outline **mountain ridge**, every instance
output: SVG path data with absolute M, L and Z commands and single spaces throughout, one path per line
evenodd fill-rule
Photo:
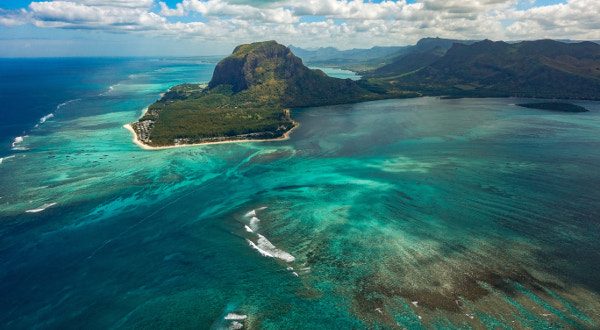
M 283 138 L 297 124 L 291 119 L 290 108 L 348 103 L 380 99 L 388 96 L 365 89 L 353 80 L 333 78 L 328 76 L 320 70 L 309 69 L 289 48 L 272 41 L 238 45 L 231 54 L 216 65 L 212 78 L 207 87 L 203 88 L 193 84 L 186 84 L 173 87 L 159 100 L 150 106 L 144 116 L 137 122 L 131 125 L 141 143 L 151 146 L 162 146 L 233 140 L 249 140 Z
M 600 99 L 600 45 L 592 42 L 564 43 L 548 39 L 510 43 L 486 39 L 469 45 L 456 43 L 441 57 L 432 63 L 416 71 L 398 78 L 392 83 L 396 88 L 419 91 L 427 95 L 444 95 L 481 97 L 490 96 L 512 96 L 546 98 L 573 98 Z

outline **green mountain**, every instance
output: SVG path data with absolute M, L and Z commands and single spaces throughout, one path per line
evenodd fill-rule
M 566 43 L 550 40 L 526 41 L 516 43 L 496 42 L 485 40 L 468 45 L 455 43 L 444 55 L 430 64 L 403 76 L 390 78 L 383 75 L 378 77 L 399 89 L 417 91 L 427 95 L 445 95 L 457 97 L 472 96 L 480 97 L 491 96 L 508 96 L 550 98 L 573 98 L 600 99 L 600 45 L 592 42 Z
M 305 63 L 316 66 L 333 67 L 358 71 L 363 71 L 376 68 L 384 65 L 397 56 L 406 49 L 412 46 L 402 46 L 374 47 L 367 49 L 359 49 L 339 50 L 333 47 L 326 47 L 314 49 L 305 49 L 293 46 L 289 46 L 294 54 L 302 58 Z
M 136 123 L 132 125 L 140 140 L 147 145 L 158 146 L 245 139 L 264 139 L 281 137 L 295 125 L 291 118 L 289 108 L 349 103 L 383 98 L 387 96 L 369 91 L 350 79 L 331 78 L 319 70 L 312 70 L 303 65 L 302 60 L 294 55 L 290 49 L 273 41 L 241 45 L 236 47 L 232 54 L 218 63 L 208 87 L 187 84 L 174 87 L 148 109 L 147 113 Z
M 284 107 L 302 107 L 356 102 L 367 99 L 375 99 L 379 97 L 362 88 L 355 82 L 349 79 L 340 79 L 329 77 L 320 70 L 313 70 L 306 67 L 301 59 L 293 54 L 289 48 L 272 41 L 237 46 L 232 55 L 217 63 L 209 88 L 213 89 L 222 85 L 231 86 L 234 93 L 252 94 L 262 99 L 271 99 Z
M 416 45 L 407 47 L 400 52 L 386 64 L 375 69 L 362 74 L 367 77 L 391 77 L 400 76 L 409 73 L 427 66 L 433 63 L 439 59 L 452 47 L 454 43 L 469 44 L 475 43 L 470 40 L 460 40 L 436 38 L 424 38 L 418 41 Z

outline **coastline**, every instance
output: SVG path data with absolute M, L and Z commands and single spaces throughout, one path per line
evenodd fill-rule
M 132 142 L 141 148 L 145 150 L 159 150 L 176 148 L 201 146 L 210 145 L 221 144 L 238 143 L 261 142 L 269 142 L 284 141 L 289 139 L 290 135 L 294 130 L 300 126 L 299 122 L 293 121 L 294 127 L 293 127 L 282 135 L 281 137 L 269 139 L 237 139 L 218 141 L 211 141 L 195 143 L 187 144 L 174 145 L 164 146 L 150 146 L 146 144 L 139 140 L 137 134 L 131 125 L 132 124 L 126 124 L 122 126 L 129 131 L 133 135 Z

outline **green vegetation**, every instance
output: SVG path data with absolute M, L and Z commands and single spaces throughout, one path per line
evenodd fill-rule
M 367 77 L 385 81 L 397 89 L 420 92 L 424 95 L 433 95 L 453 97 L 503 97 L 514 96 L 519 97 L 579 99 L 600 99 L 600 45 L 591 42 L 567 43 L 550 40 L 527 41 L 516 43 L 494 42 L 486 40 L 470 44 L 455 43 L 443 55 L 435 60 L 436 52 L 423 56 L 406 56 L 395 63 L 371 72 Z
M 570 103 L 558 102 L 541 102 L 537 103 L 531 103 L 517 104 L 517 106 L 528 108 L 547 110 L 566 112 L 585 112 L 590 111 L 583 107 Z
M 138 123 L 138 127 L 147 122 L 153 122 L 153 127 L 145 143 L 155 146 L 160 146 L 176 144 L 184 144 L 232 139 L 255 139 L 276 138 L 281 136 L 294 126 L 288 112 L 283 109 L 274 102 L 265 101 L 261 102 L 260 99 L 254 99 L 252 93 L 242 93 L 234 94 L 227 84 L 211 90 L 207 89 L 192 92 L 183 96 L 178 92 L 169 92 L 160 100 L 150 106 L 147 112 Z M 173 98 L 174 93 L 178 98 Z
M 289 108 L 326 105 L 357 102 L 392 97 L 392 94 L 377 93 L 367 89 L 349 79 L 344 80 L 329 77 L 319 70 L 308 69 L 288 48 L 272 41 L 237 46 L 232 55 L 218 63 L 208 87 L 190 84 L 175 86 L 158 101 L 150 106 L 146 114 L 132 126 L 141 141 L 152 146 L 164 146 L 168 145 L 243 139 L 264 139 L 281 137 L 295 125 L 290 116 Z
M 384 77 L 388 79 L 399 77 L 416 72 L 418 70 L 432 64 L 443 56 L 455 43 L 464 44 L 471 44 L 475 41 L 465 40 L 460 40 L 436 38 L 424 38 L 418 41 L 416 45 L 407 47 L 398 53 L 390 60 L 386 64 L 369 71 L 363 72 L 363 76 L 368 77 Z

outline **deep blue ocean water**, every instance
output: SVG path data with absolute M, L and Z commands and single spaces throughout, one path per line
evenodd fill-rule
M 503 329 L 596 328 L 600 327 L 600 167 L 600 103 L 577 101 L 591 112 L 567 114 L 515 107 L 519 99 L 475 99 L 447 100 L 423 98 L 293 110 L 293 117 L 302 124 L 287 141 L 215 145 L 152 151 L 138 149 L 122 125 L 132 122 L 172 84 L 209 81 L 217 58 L 141 59 L 0 59 L 2 137 L 0 172 L 0 329 L 130 328 L 229 328 L 237 322 L 246 328 L 288 329 L 355 328 L 499 328 Z
M 65 105 L 87 97 L 93 97 L 108 92 L 111 86 L 125 79 L 129 76 L 163 68 L 167 66 L 176 65 L 182 67 L 190 66 L 190 77 L 180 76 L 180 79 L 195 79 L 207 80 L 206 76 L 200 75 L 194 78 L 193 74 L 198 72 L 193 67 L 200 62 L 212 63 L 217 59 L 211 57 L 202 59 L 152 58 L 71 58 L 0 58 L 0 155 L 6 155 L 15 137 L 27 135 L 31 130 L 43 117 L 61 110 Z

